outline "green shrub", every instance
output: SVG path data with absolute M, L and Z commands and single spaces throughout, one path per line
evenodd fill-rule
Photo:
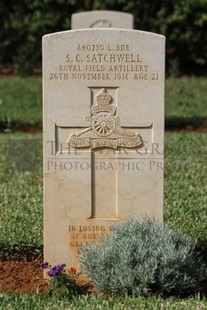
M 145 295 L 152 293 L 159 293 L 165 295 L 181 295 L 193 293 L 198 290 L 202 272 L 200 268 L 200 264 L 195 252 L 195 243 L 183 236 L 171 230 L 165 225 L 158 222 L 153 222 L 146 218 L 139 220 L 136 216 L 132 215 L 123 222 L 112 226 L 112 233 L 108 236 L 101 236 L 101 242 L 98 244 L 89 243 L 82 246 L 80 253 L 80 258 L 83 271 L 91 280 L 93 285 L 98 288 L 101 292 L 109 292 L 117 294 L 131 293 L 136 292 Z

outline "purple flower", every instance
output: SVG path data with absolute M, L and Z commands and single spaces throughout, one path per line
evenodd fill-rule
M 48 275 L 52 277 L 55 276 L 59 275 L 63 269 L 66 265 L 64 263 L 56 266 L 54 266 L 48 271 Z
M 60 271 L 62 271 L 62 269 L 67 265 L 63 263 L 61 265 L 60 263 L 57 267 L 61 270 Z
M 44 262 L 42 265 L 43 270 L 44 269 L 48 268 L 49 264 L 48 262 Z
M 48 272 L 48 275 L 52 277 L 57 275 L 58 273 L 57 268 L 56 270 L 56 266 L 52 267 Z

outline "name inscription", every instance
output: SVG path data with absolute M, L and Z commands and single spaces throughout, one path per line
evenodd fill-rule
M 139 51 L 135 52 L 131 49 L 129 44 L 122 44 L 124 45 L 116 44 L 96 45 L 78 44 L 73 52 L 66 52 L 62 63 L 59 63 L 49 75 L 49 80 L 63 80 L 61 81 L 82 80 L 88 81 L 95 80 L 107 81 L 114 80 L 120 81 L 119 80 L 155 81 L 159 80 L 159 72 L 152 72 L 148 64 L 145 63 L 143 59 L 146 58 Z

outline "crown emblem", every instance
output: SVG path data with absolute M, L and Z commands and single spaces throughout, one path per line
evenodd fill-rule
M 92 115 L 94 115 L 100 112 L 107 112 L 112 114 L 113 115 L 114 115 L 116 111 L 116 107 L 115 107 L 110 104 L 112 100 L 112 96 L 109 94 L 108 93 L 105 88 L 102 88 L 101 90 L 95 97 L 96 104 L 95 104 L 91 107 Z
M 100 93 L 97 94 L 96 97 L 95 97 L 98 104 L 109 104 L 111 102 L 112 98 L 113 97 L 109 94 L 107 92 L 105 88 L 102 88 Z

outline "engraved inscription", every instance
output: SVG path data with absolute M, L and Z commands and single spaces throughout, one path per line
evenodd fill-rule
M 139 50 L 135 50 L 131 48 L 130 44 L 78 44 L 71 50 L 66 51 L 63 61 L 56 66 L 49 76 L 49 80 L 57 80 L 68 81 L 72 80 L 93 81 L 97 80 L 100 81 L 136 81 L 140 82 L 151 81 L 155 82 L 160 79 L 159 72 L 154 72 L 146 62 L 144 52 Z
M 116 108 L 111 104 L 112 98 L 110 94 L 109 95 L 104 87 L 99 94 L 97 94 L 96 98 L 96 102 L 91 108 L 92 115 L 91 120 L 91 126 L 80 131 L 75 133 L 71 134 L 67 142 L 71 146 L 75 148 L 80 148 L 91 147 L 91 149 L 102 148 L 106 147 L 116 149 L 119 147 L 132 148 L 141 147 L 143 143 L 140 134 L 134 132 L 129 130 L 123 129 L 120 125 L 120 120 L 118 116 L 116 116 Z
M 68 229 L 70 237 L 70 244 L 69 242 L 70 247 L 75 249 L 75 250 L 80 246 L 82 242 L 98 242 L 100 234 L 107 234 L 111 232 L 112 228 L 111 226 L 103 225 L 69 225 Z

